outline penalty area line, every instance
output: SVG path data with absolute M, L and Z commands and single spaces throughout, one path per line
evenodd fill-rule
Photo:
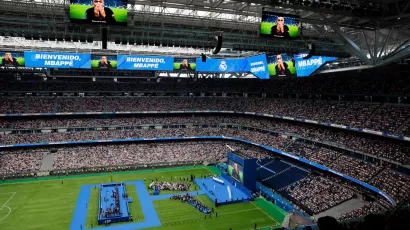
M 7 206 L 6 206 L 9 201 L 13 198 L 16 193 L 17 192 L 13 192 L 9 193 L 6 194 L 12 194 L 10 193 L 14 194 L 6 201 L 0 209 L 0 211 L 4 208 L 5 208 L 9 209 L 9 213 L 8 211 L 7 215 L 0 219 L 0 221 L 6 218 L 11 212 L 11 208 Z M 5 194 L 4 192 L 3 194 Z
M 252 202 L 251 202 L 254 206 L 266 215 L 273 220 L 276 224 L 275 225 L 280 223 L 278 222 L 271 216 L 261 209 L 256 205 Z

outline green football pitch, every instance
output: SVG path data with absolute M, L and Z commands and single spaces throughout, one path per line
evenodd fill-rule
M 215 167 L 195 166 L 125 172 L 115 172 L 111 175 L 107 173 L 76 175 L 56 177 L 32 178 L 0 182 L 0 225 L 2 230 L 15 229 L 69 229 L 77 201 L 81 185 L 144 180 L 147 187 L 152 180 L 164 181 L 177 180 L 181 177 L 189 178 L 191 174 L 197 177 L 218 173 Z M 209 207 L 214 207 L 219 217 L 208 218 L 190 205 L 173 200 L 158 200 L 153 202 L 154 206 L 162 226 L 149 229 L 245 229 L 253 229 L 256 222 L 258 228 L 279 226 L 287 213 L 275 205 L 260 198 L 252 202 L 224 205 L 215 208 L 211 200 L 204 195 L 196 196 Z M 98 189 L 92 188 L 90 198 L 85 229 L 97 226 L 98 198 Z M 135 188 L 127 185 L 127 192 L 133 201 L 130 205 L 130 210 L 135 222 L 141 222 L 145 220 Z M 178 192 L 161 191 L 161 194 Z M 195 191 L 195 186 L 191 186 L 190 191 Z

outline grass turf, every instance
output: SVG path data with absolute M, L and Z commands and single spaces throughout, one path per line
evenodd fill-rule
M 11 212 L 4 206 L 0 211 L 0 224 L 2 230 L 13 229 L 69 229 L 72 217 L 76 204 L 80 187 L 86 184 L 98 184 L 111 182 L 111 177 L 109 173 L 87 175 L 55 177 L 32 179 L 19 180 L 0 182 L 0 208 L 8 201 L 6 206 L 11 208 Z M 217 208 L 218 218 L 204 220 L 204 215 L 188 204 L 184 204 L 177 201 L 165 200 L 153 201 L 159 217 L 163 226 L 152 229 L 230 229 L 251 229 L 256 222 L 260 227 L 277 225 L 277 221 L 260 208 L 257 203 L 242 203 L 222 206 Z M 192 174 L 198 176 L 209 173 L 215 169 L 202 166 L 196 167 L 188 167 L 113 173 L 112 178 L 114 182 L 141 180 L 146 180 L 145 185 L 150 183 L 149 179 L 168 180 L 172 177 L 184 177 L 188 177 Z M 92 189 L 87 218 L 86 227 L 91 227 L 91 222 L 96 228 L 98 201 L 98 189 Z M 144 220 L 135 187 L 130 186 L 126 189 L 133 200 L 130 209 L 136 223 Z M 212 203 L 204 194 L 198 197 L 209 206 L 213 207 Z M 193 185 L 190 190 L 195 190 Z M 165 195 L 165 190 L 160 192 Z
M 214 214 L 210 215 L 206 215 L 197 211 L 194 207 L 189 204 L 174 200 L 160 200 L 153 202 L 156 209 L 162 225 L 161 227 L 152 228 L 153 230 L 160 229 L 230 229 L 253 229 L 256 222 L 257 227 L 277 226 L 281 225 L 253 202 L 247 203 L 239 203 L 215 207 L 211 200 L 205 195 L 200 195 L 196 197 L 209 207 L 214 207 L 214 211 L 219 214 L 217 218 Z

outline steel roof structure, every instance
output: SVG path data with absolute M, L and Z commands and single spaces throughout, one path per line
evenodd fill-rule
M 109 43 L 108 50 L 101 51 L 101 25 L 78 24 L 70 23 L 69 16 L 69 0 L 0 0 L 0 45 L 2 49 L 19 50 L 42 50 L 102 53 L 144 53 L 154 55 L 162 54 L 179 56 L 196 57 L 202 53 L 210 54 L 210 50 L 215 44 L 214 36 L 221 34 L 223 38 L 223 49 L 218 56 L 249 56 L 259 52 L 281 52 L 296 53 L 308 50 L 308 44 L 315 43 L 317 55 L 345 57 L 344 61 L 358 63 L 361 68 L 365 68 L 384 65 L 407 57 L 410 53 L 410 1 L 406 0 L 205 0 L 128 0 L 129 13 L 127 26 L 107 26 L 109 33 Z M 302 36 L 296 40 L 268 39 L 259 36 L 261 13 L 264 8 L 280 13 L 300 15 L 302 24 Z

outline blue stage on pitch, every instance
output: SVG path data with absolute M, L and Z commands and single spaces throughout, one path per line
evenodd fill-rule
M 214 203 L 216 198 L 218 203 L 219 204 L 227 204 L 239 202 L 247 202 L 252 198 L 246 194 L 249 191 L 243 192 L 240 187 L 235 187 L 235 185 L 226 180 L 222 177 L 217 177 L 218 179 L 224 181 L 224 185 L 218 182 L 211 178 L 199 179 L 194 179 L 194 183 L 201 188 L 202 191 L 205 191 L 205 193 Z M 230 187 L 231 197 L 229 195 L 228 186 Z
M 130 221 L 129 205 L 127 204 L 132 201 L 124 196 L 126 193 L 124 183 L 115 183 L 113 184 L 105 184 L 100 186 L 100 211 L 98 215 L 98 224 L 121 222 Z M 118 195 L 119 203 L 120 213 L 113 214 L 104 216 L 105 215 L 101 214 L 109 208 L 113 209 L 116 205 L 115 199 L 113 196 L 113 191 L 118 191 Z

